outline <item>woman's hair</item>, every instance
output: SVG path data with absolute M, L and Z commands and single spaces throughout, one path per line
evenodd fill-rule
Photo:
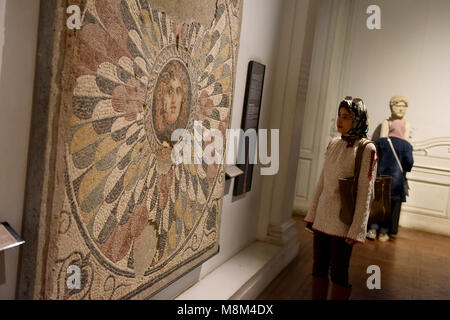
M 351 114 L 352 118 L 352 127 L 348 133 L 350 136 L 354 136 L 357 138 L 366 138 L 369 130 L 368 112 L 365 104 L 362 99 L 358 98 L 352 98 L 351 96 L 347 96 L 340 102 L 339 107 L 339 111 L 344 108 Z
M 391 108 L 397 104 L 402 102 L 405 103 L 406 107 L 408 107 L 408 101 L 405 97 L 401 96 L 395 96 L 391 98 L 390 102 L 390 106 Z

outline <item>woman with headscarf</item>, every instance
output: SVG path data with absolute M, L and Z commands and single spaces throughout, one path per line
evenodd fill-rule
M 344 223 L 340 219 L 341 202 L 339 188 L 339 179 L 354 176 L 354 171 L 356 154 L 360 143 L 367 138 L 368 128 L 368 113 L 364 102 L 357 98 L 346 97 L 340 104 L 338 111 L 337 127 L 342 137 L 332 139 L 327 148 L 324 166 L 316 188 L 314 196 L 305 220 L 308 229 L 314 231 L 314 254 L 312 292 L 312 299 L 317 300 L 326 300 L 327 296 L 329 280 L 328 275 L 331 268 L 331 280 L 333 284 L 331 295 L 331 300 L 345 300 L 349 299 L 352 287 L 349 283 L 349 267 L 353 244 L 365 242 L 367 226 L 377 169 L 377 156 L 374 144 L 368 144 L 364 149 L 359 177 L 353 222 L 350 226 Z
M 407 141 L 406 124 L 404 120 L 393 120 L 390 126 L 388 138 L 382 138 L 377 141 L 376 145 L 379 156 L 379 166 L 378 170 L 380 175 L 385 175 L 392 176 L 391 189 L 391 214 L 388 220 L 379 225 L 375 224 L 371 225 L 368 233 L 367 238 L 371 240 L 375 240 L 377 236 L 377 232 L 379 228 L 378 240 L 384 242 L 389 240 L 391 235 L 397 235 L 402 203 L 406 201 L 407 192 L 406 173 L 411 171 L 414 163 L 412 152 L 414 147 Z

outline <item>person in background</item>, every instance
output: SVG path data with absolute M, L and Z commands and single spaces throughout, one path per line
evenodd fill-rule
M 414 163 L 412 152 L 414 147 L 406 140 L 405 130 L 406 132 L 405 122 L 401 120 L 394 120 L 390 126 L 388 138 L 380 138 L 376 143 L 379 160 L 378 173 L 382 175 L 387 175 L 392 176 L 391 193 L 391 214 L 388 220 L 379 225 L 375 224 L 371 225 L 366 237 L 371 240 L 375 240 L 377 236 L 377 231 L 379 230 L 378 240 L 384 242 L 389 240 L 391 235 L 397 235 L 402 203 L 406 201 L 408 189 L 406 178 L 406 172 L 410 172 Z
M 349 268 L 353 245 L 357 243 L 364 243 L 366 237 L 368 220 L 370 211 L 370 203 L 374 190 L 374 185 L 376 177 L 377 161 L 376 149 L 374 144 L 367 145 L 363 153 L 353 222 L 350 227 L 340 220 L 341 201 L 339 190 L 339 179 L 354 176 L 355 159 L 360 140 L 367 137 L 368 127 L 368 114 L 365 104 L 361 99 L 347 97 L 339 104 L 337 127 L 342 136 L 334 139 L 329 143 L 326 153 L 324 166 L 316 188 L 314 196 L 305 220 L 308 229 L 314 233 L 313 250 L 314 261 L 313 265 L 312 296 L 313 300 L 326 300 L 327 296 L 329 280 L 329 272 L 331 268 L 331 280 L 333 284 L 331 295 L 331 300 L 345 300 L 349 299 L 352 287 L 349 283 Z

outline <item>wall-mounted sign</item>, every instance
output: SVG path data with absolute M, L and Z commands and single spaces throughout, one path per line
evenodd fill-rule
M 265 76 L 265 65 L 258 63 L 254 61 L 250 61 L 248 71 L 245 97 L 244 102 L 244 107 L 241 128 L 246 132 L 251 129 L 258 130 L 264 82 Z M 242 144 L 245 143 L 245 163 L 236 165 L 245 173 L 236 178 L 233 195 L 238 196 L 248 192 L 251 190 L 254 162 L 250 161 L 254 155 L 256 157 L 256 143 L 252 145 L 247 137 L 239 142 Z M 242 152 L 244 148 L 240 148 L 240 152 Z

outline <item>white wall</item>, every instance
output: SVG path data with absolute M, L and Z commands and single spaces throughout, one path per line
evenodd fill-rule
M 369 109 L 371 120 L 371 132 L 384 119 L 390 116 L 389 101 L 392 96 L 398 94 L 403 95 L 411 102 L 406 116 L 413 128 L 412 141 L 421 141 L 436 137 L 450 137 L 450 114 L 450 43 L 449 39 L 450 21 L 450 0 L 395 0 L 357 0 L 354 7 L 354 17 L 352 21 L 347 58 L 344 63 L 343 94 L 356 95 L 363 97 Z M 369 30 L 366 26 L 367 15 L 366 10 L 370 4 L 377 4 L 381 7 L 382 30 Z
M 8 221 L 17 232 L 21 233 L 22 215 L 27 163 L 27 157 L 31 114 L 38 26 L 39 0 L 0 0 L 0 7 L 0 142 L 0 221 Z M 0 299 L 13 299 L 15 295 L 16 280 L 19 248 L 15 248 L 7 251 L 5 255 L 6 267 L 6 283 L 0 286 Z

